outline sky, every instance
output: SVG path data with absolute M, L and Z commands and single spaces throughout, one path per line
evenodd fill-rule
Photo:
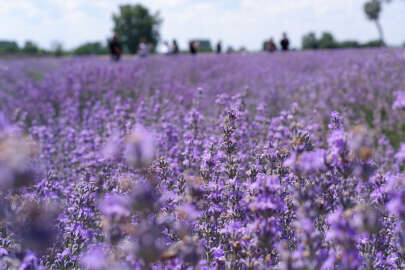
M 374 23 L 367 20 L 363 11 L 364 0 L 124 0 L 0 0 L 0 40 L 16 40 L 21 45 L 27 40 L 31 40 L 43 47 L 48 48 L 56 41 L 62 42 L 64 48 L 71 49 L 87 41 L 104 41 L 110 36 L 113 27 L 112 14 L 118 12 L 119 5 L 140 3 L 146 6 L 153 12 L 159 11 L 163 20 L 161 31 L 162 40 L 171 40 L 176 37 L 181 47 L 185 48 L 189 39 L 210 39 L 214 45 L 218 40 L 222 40 L 225 47 L 232 46 L 237 49 L 243 46 L 251 50 L 260 50 L 263 40 L 273 37 L 278 40 L 284 31 L 288 33 L 293 47 L 300 48 L 302 36 L 312 30 L 319 35 L 324 31 L 331 31 L 337 40 L 355 39 L 361 41 L 366 41 L 378 38 L 378 33 Z M 399 45 L 405 42 L 405 0 L 395 0 L 390 4 L 384 5 L 381 19 L 387 42 L 392 45 Z

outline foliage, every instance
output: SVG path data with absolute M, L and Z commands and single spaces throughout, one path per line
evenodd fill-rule
M 41 48 L 36 44 L 32 41 L 27 40 L 24 44 L 24 46 L 20 48 L 17 43 L 18 42 L 12 41 L 0 41 L 0 54 L 21 55 L 27 56 L 34 55 L 45 55 L 50 53 L 46 50 Z
M 359 48 L 365 45 L 360 44 L 358 41 L 350 40 L 346 40 L 348 41 L 343 41 L 337 46 L 340 48 Z M 379 47 L 377 46 L 372 46 L 375 47 Z
M 379 20 L 381 11 L 382 9 L 382 0 L 370 0 L 364 4 L 364 11 L 367 17 L 370 21 L 374 21 L 376 25 L 380 37 L 380 41 L 381 45 L 384 45 L 384 35 L 382 27 Z
M 17 43 L 14 41 L 0 41 L 0 54 L 2 54 L 17 53 L 19 51 L 19 47 Z
M 318 42 L 319 49 L 331 49 L 338 48 L 339 46 L 335 40 L 332 34 L 327 32 L 324 32 Z
M 38 54 L 40 51 L 39 47 L 33 42 L 31 41 L 26 41 L 24 45 L 24 46 L 21 51 L 27 54 Z
M 303 36 L 302 41 L 302 48 L 305 49 L 318 49 L 319 47 L 319 42 L 316 37 L 316 34 L 313 32 L 311 32 Z
M 268 45 L 269 43 L 266 39 L 264 42 L 263 40 L 262 47 L 262 51 L 267 51 Z
M 100 42 L 88 42 L 81 45 L 75 49 L 73 50 L 73 54 L 76 55 L 99 55 L 108 54 L 108 48 Z
M 121 41 L 130 53 L 134 54 L 137 52 L 141 39 L 146 38 L 147 42 L 153 45 L 153 49 L 155 49 L 160 37 L 159 30 L 162 21 L 160 17 L 159 13 L 151 14 L 147 8 L 139 4 L 134 5 L 121 5 L 118 14 L 113 14 L 113 20 L 114 26 L 113 31 L 118 34 Z
M 234 47 L 232 46 L 228 46 L 226 52 L 229 53 L 234 53 L 235 51 Z
M 196 39 L 189 42 L 196 42 L 198 45 L 198 52 L 207 53 L 213 52 L 212 45 L 210 40 L 200 39 L 202 40 Z
M 53 43 L 52 41 L 51 48 L 51 53 L 55 56 L 59 57 L 63 56 L 66 52 L 64 50 L 63 45 L 62 43 L 58 41 L 54 41 Z
M 382 46 L 381 41 L 377 40 L 370 41 L 363 43 L 356 41 L 344 41 L 340 42 L 335 39 L 332 34 L 328 32 L 324 32 L 318 40 L 315 33 L 311 32 L 303 36 L 302 43 L 302 49 L 305 50 L 313 49 L 312 50 L 321 49 L 325 49 L 348 48 L 365 48 L 378 47 Z
M 364 4 L 364 11 L 368 19 L 371 20 L 377 21 L 379 19 L 380 13 L 382 9 L 380 0 L 370 0 Z

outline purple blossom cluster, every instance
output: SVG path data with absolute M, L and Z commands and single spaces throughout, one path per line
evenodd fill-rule
M 405 73 L 403 50 L 374 49 L 370 50 L 340 50 L 324 52 L 293 52 L 284 54 L 212 55 L 167 57 L 159 56 L 142 59 L 127 59 L 113 64 L 102 58 L 0 60 L 0 269 L 125 269 L 281 269 L 295 270 L 316 269 L 405 269 L 405 116 L 404 105 Z

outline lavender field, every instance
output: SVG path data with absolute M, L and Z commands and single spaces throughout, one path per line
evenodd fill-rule
M 116 64 L 98 57 L 63 59 L 52 58 L 0 60 L 0 269 L 91 269 L 95 270 L 124 269 L 405 269 L 405 50 L 373 49 L 238 55 L 156 56 L 143 59 L 130 57 Z

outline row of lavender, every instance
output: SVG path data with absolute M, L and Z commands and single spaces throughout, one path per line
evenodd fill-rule
M 405 264 L 405 53 L 400 50 L 380 49 L 376 50 L 289 53 L 281 55 L 234 55 L 166 58 L 130 59 L 114 64 L 100 58 L 2 60 L 0 67 L 0 268 L 13 269 L 337 269 L 403 269 Z

